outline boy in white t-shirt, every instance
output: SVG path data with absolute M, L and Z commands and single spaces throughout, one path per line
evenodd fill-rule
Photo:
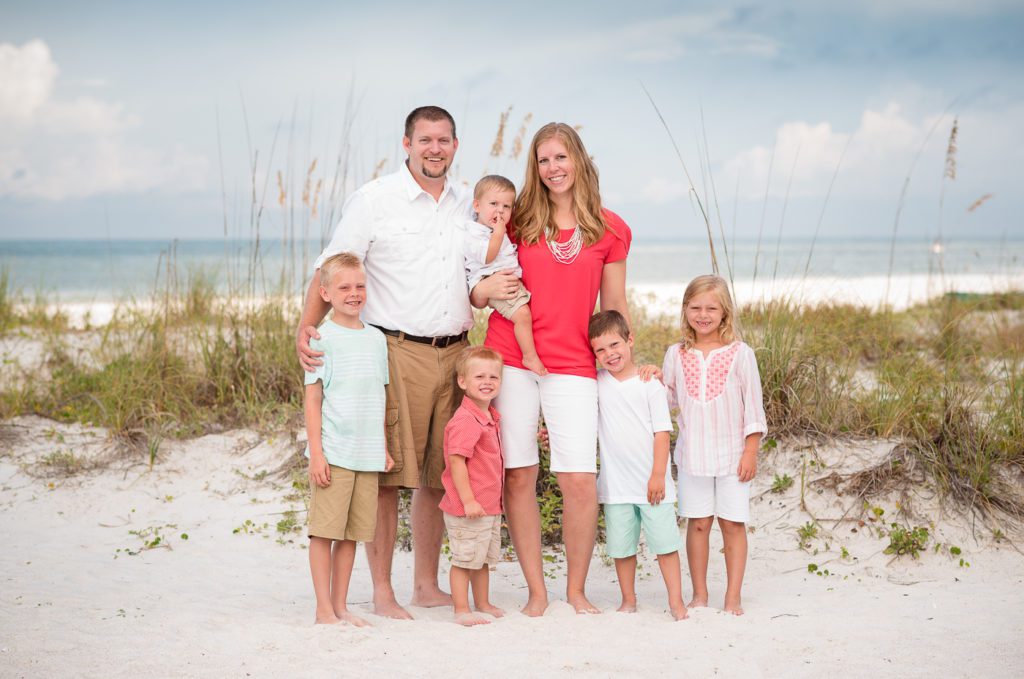
M 344 622 L 362 628 L 370 623 L 347 610 L 347 596 L 357 543 L 374 541 L 377 515 L 378 473 L 388 471 L 394 466 L 385 442 L 385 387 L 389 379 L 386 337 L 377 329 L 362 322 L 359 315 L 366 302 L 366 275 L 359 258 L 344 251 L 325 260 L 320 267 L 320 295 L 334 311 L 319 329 L 321 338 L 310 341 L 312 349 L 323 352 L 323 363 L 312 372 L 306 372 L 304 413 L 308 439 L 306 455 L 309 459 L 310 497 L 308 516 L 309 560 L 316 601 L 316 624 Z
M 464 254 L 468 285 L 470 291 L 483 279 L 497 272 L 511 270 L 521 279 L 522 270 L 519 265 L 515 247 L 506 233 L 516 195 L 514 184 L 506 178 L 499 175 L 488 175 L 479 180 L 474 189 L 473 209 L 476 216 L 476 222 L 467 222 Z M 532 330 L 532 315 L 528 304 L 531 295 L 520 280 L 518 290 L 513 298 L 507 300 L 492 298 L 488 300 L 488 305 L 513 323 L 515 337 L 523 355 L 523 365 L 535 373 L 542 376 L 548 373 L 537 353 Z
M 675 516 L 675 489 L 668 463 L 672 424 L 664 386 L 658 380 L 642 381 L 632 357 L 633 336 L 624 317 L 617 310 L 596 313 L 590 320 L 588 334 L 592 348 L 602 368 L 598 373 L 600 471 L 597 482 L 599 502 L 604 505 L 607 553 L 614 559 L 622 597 L 620 612 L 635 612 L 637 605 L 635 582 L 637 548 L 642 527 L 649 551 L 656 553 L 667 590 L 670 611 L 675 621 L 687 618 L 687 610 L 682 598 L 679 551 L 681 543 Z

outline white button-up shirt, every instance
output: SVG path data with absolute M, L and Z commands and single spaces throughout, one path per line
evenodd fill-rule
M 398 171 L 365 184 L 347 199 L 333 237 L 314 264 L 316 270 L 328 256 L 345 251 L 351 252 L 363 260 L 367 276 L 367 300 L 361 319 L 368 323 L 413 335 L 433 337 L 455 335 L 469 329 L 473 322 L 464 266 L 464 221 L 472 216 L 470 193 L 448 181 L 438 201 L 422 189 L 404 163 Z

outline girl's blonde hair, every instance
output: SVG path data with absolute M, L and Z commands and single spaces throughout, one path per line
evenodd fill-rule
M 727 283 L 722 277 L 715 275 L 701 275 L 692 280 L 685 290 L 681 310 L 682 347 L 686 350 L 694 346 L 696 339 L 696 333 L 686 320 L 686 309 L 690 302 L 695 296 L 708 292 L 713 292 L 717 294 L 723 313 L 723 317 L 719 330 L 721 340 L 727 344 L 739 339 L 739 334 L 735 321 L 735 307 Z
M 543 233 L 548 241 L 554 242 L 558 240 L 560 230 L 553 220 L 554 204 L 540 179 L 537 158 L 537 148 L 548 139 L 557 138 L 565 146 L 574 166 L 575 178 L 572 189 L 575 215 L 585 246 L 593 245 L 603 237 L 608 226 L 601 212 L 601 203 L 597 168 L 587 153 L 577 132 L 567 124 L 554 122 L 545 125 L 538 130 L 531 143 L 527 157 L 527 167 L 523 188 L 515 203 L 514 216 L 518 238 L 526 244 L 536 244 Z

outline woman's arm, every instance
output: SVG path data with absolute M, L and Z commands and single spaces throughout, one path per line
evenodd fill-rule
M 607 263 L 603 266 L 599 302 L 601 311 L 614 310 L 619 311 L 625 318 L 632 329 L 631 317 L 629 311 L 625 285 L 626 281 L 626 260 L 622 259 L 611 263 Z

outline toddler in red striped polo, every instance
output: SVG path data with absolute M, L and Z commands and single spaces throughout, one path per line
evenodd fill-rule
M 445 494 L 439 506 L 443 512 L 451 553 L 450 584 L 456 622 L 466 626 L 487 624 L 491 621 L 480 613 L 500 618 L 505 612 L 488 601 L 489 565 L 496 564 L 500 555 L 500 537 L 504 464 L 500 441 L 499 414 L 490 404 L 500 391 L 503 363 L 501 355 L 486 346 L 473 346 L 464 350 L 456 361 L 457 381 L 465 393 L 462 403 L 446 426 L 444 438 L 445 469 L 441 477 Z M 469 589 L 471 584 L 476 613 L 469 608 Z

